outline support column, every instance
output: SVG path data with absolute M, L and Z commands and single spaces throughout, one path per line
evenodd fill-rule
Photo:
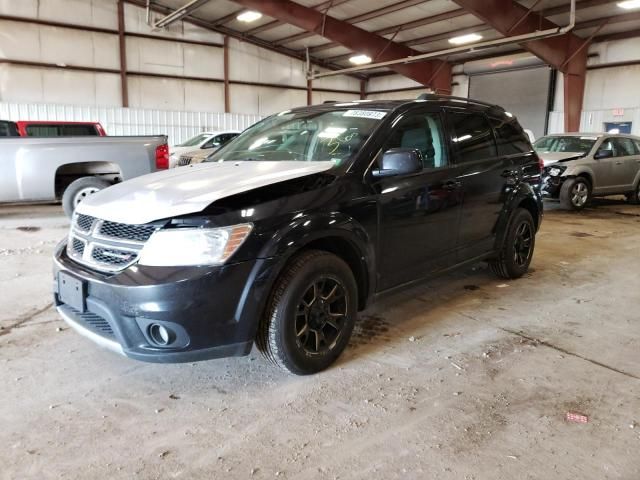
M 118 24 L 119 47 L 120 61 L 121 96 L 122 107 L 129 107 L 128 85 L 127 74 L 126 43 L 125 30 L 124 7 L 123 0 L 118 0 L 117 8 Z
M 366 79 L 362 79 L 360 82 L 360 100 L 365 100 L 367 95 L 366 89 L 367 91 L 367 85 L 368 81 Z
M 312 80 L 308 78 L 307 83 L 307 105 L 312 105 L 313 103 L 313 91 Z
M 565 72 L 563 72 L 564 88 L 564 130 L 567 132 L 578 132 L 580 128 L 581 115 L 585 88 L 586 76 L 587 50 L 584 49 L 574 57 L 568 64 Z
M 230 105 L 230 94 L 229 71 L 229 37 L 225 35 L 223 46 L 223 61 L 224 65 L 223 69 L 224 79 L 224 91 L 225 113 L 230 113 L 231 110 Z

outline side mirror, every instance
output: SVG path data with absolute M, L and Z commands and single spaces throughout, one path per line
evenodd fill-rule
M 594 155 L 594 159 L 598 159 L 611 158 L 613 157 L 613 152 L 612 150 L 608 150 L 603 149 L 599 151 Z
M 423 168 L 422 163 L 422 155 L 420 151 L 416 149 L 404 148 L 395 148 L 389 150 L 384 153 L 381 162 L 381 168 L 372 171 L 373 177 L 386 177 L 411 174 L 420 172 Z

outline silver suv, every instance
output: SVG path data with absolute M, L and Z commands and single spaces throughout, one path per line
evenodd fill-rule
M 563 207 L 580 211 L 587 205 L 592 197 L 623 194 L 631 204 L 640 204 L 640 137 L 618 134 L 595 134 L 575 133 L 543 136 L 534 143 L 534 148 L 544 163 L 543 194 L 548 197 L 559 199 Z

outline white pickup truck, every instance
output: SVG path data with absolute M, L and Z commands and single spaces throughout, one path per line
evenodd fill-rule
M 0 203 L 46 201 L 61 200 L 66 214 L 70 217 L 77 204 L 89 195 L 116 183 L 159 170 L 167 169 L 169 165 L 169 153 L 166 135 L 121 137 L 115 136 L 38 138 L 34 137 L 0 137 Z

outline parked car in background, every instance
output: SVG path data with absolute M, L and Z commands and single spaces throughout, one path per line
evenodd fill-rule
M 230 130 L 228 131 L 218 131 L 204 132 L 195 136 L 181 144 L 171 147 L 170 156 L 170 163 L 169 168 L 173 168 L 177 166 L 186 164 L 180 164 L 180 158 L 183 154 L 199 149 L 208 149 L 210 153 L 219 148 L 230 140 L 236 137 L 241 132 Z
M 103 346 L 128 357 L 151 362 L 188 362 L 249 353 L 254 343 L 275 364 L 295 374 L 312 374 L 330 366 L 348 344 L 357 315 L 374 297 L 460 266 L 486 259 L 497 276 L 514 279 L 526 273 L 533 256 L 536 233 L 543 217 L 539 188 L 541 165 L 519 123 L 501 108 L 461 98 L 427 95 L 416 101 L 375 101 L 317 105 L 283 112 L 256 123 L 202 164 L 140 177 L 100 192 L 79 204 L 67 240 L 59 245 L 54 254 L 55 304 L 60 315 L 77 331 Z
M 225 142 L 211 148 L 203 148 L 196 150 L 189 151 L 181 155 L 178 162 L 178 166 L 194 165 L 195 164 L 201 163 L 216 152 L 221 148 L 227 143 L 237 136 L 239 134 L 235 134 L 232 136 L 228 134 Z
M 77 122 L 55 121 L 15 121 L 20 136 L 39 137 L 55 137 L 78 136 L 106 136 L 106 132 L 100 123 L 96 122 Z
M 19 136 L 18 128 L 15 122 L 8 121 L 4 120 L 0 120 L 0 137 L 14 137 Z
M 0 202 L 20 202 L 61 200 L 66 214 L 71 216 L 76 206 L 88 196 L 113 184 L 162 169 L 168 168 L 168 153 L 167 136 L 125 137 L 92 137 L 36 138 L 14 137 L 0 139 Z
M 563 207 L 575 210 L 582 210 L 593 197 L 621 194 L 625 195 L 629 203 L 640 204 L 640 137 L 628 135 L 615 135 L 604 133 L 588 134 L 582 133 L 550 135 L 542 137 L 533 144 L 535 149 L 544 162 L 543 193 L 547 197 L 559 199 Z

